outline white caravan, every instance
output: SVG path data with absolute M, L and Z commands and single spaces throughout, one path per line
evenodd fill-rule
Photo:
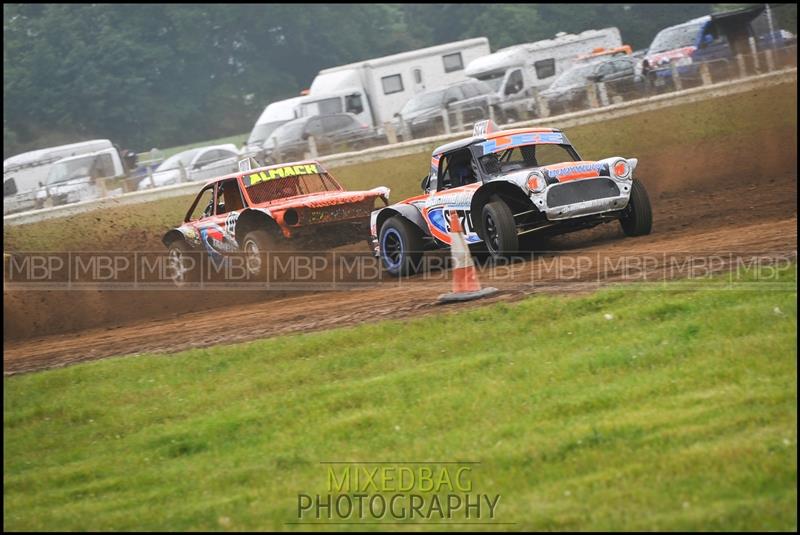
M 263 148 L 264 144 L 269 138 L 273 131 L 288 121 L 299 118 L 300 108 L 300 103 L 304 97 L 295 97 L 270 103 L 264 110 L 256 122 L 245 145 L 242 149 L 241 154 L 252 154 L 257 153 Z
M 468 64 L 465 71 L 466 75 L 485 82 L 494 88 L 500 100 L 510 100 L 533 96 L 536 91 L 546 88 L 554 81 L 555 77 L 571 67 L 579 56 L 601 48 L 607 49 L 623 46 L 619 30 L 615 26 L 598 30 L 589 30 L 576 34 L 559 33 L 552 39 L 516 45 L 501 49 L 490 55 L 478 58 Z
M 488 38 L 479 37 L 411 51 L 322 70 L 314 79 L 307 95 L 301 104 L 301 116 L 311 116 L 345 112 L 353 113 L 364 124 L 380 129 L 385 122 L 390 122 L 412 96 L 426 89 L 438 87 L 466 79 L 464 67 L 472 61 L 490 53 Z

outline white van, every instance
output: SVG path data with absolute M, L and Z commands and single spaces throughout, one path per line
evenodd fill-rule
M 35 194 L 37 206 L 56 206 L 94 199 L 102 196 L 102 192 L 98 188 L 98 179 L 110 179 L 126 177 L 126 170 L 117 150 L 113 147 L 90 153 L 68 157 L 55 162 L 50 168 L 47 178 L 43 186 L 37 189 Z M 104 192 L 108 195 L 117 195 L 123 193 L 122 187 Z
M 474 60 L 468 64 L 465 71 L 467 75 L 487 83 L 495 89 L 500 100 L 506 102 L 534 96 L 536 92 L 549 86 L 557 76 L 571 67 L 580 55 L 588 54 L 597 49 L 607 49 L 621 47 L 622 42 L 619 30 L 615 26 L 598 30 L 589 30 L 576 34 L 559 33 L 553 38 L 530 43 L 516 45 L 501 49 L 494 53 Z M 503 110 L 512 116 L 511 109 Z
M 379 129 L 386 122 L 392 121 L 394 117 L 411 97 L 424 90 L 449 84 L 466 79 L 465 66 L 475 59 L 490 54 L 489 40 L 483 37 L 444 44 L 322 70 L 313 80 L 308 95 L 301 103 L 301 116 L 311 116 L 345 112 L 354 114 L 364 124 Z
M 34 192 L 47 181 L 48 174 L 55 163 L 64 158 L 113 148 L 111 141 L 106 139 L 93 140 L 36 150 L 16 155 L 4 160 L 4 190 L 3 215 L 34 208 L 35 204 Z
M 111 141 L 106 139 L 93 140 L 53 147 L 23 153 L 4 160 L 4 184 L 8 179 L 13 179 L 18 192 L 23 192 L 35 189 L 42 183 L 46 180 L 50 166 L 57 161 L 66 157 L 94 152 L 113 147 Z
M 256 122 L 244 146 L 241 151 L 241 154 L 257 154 L 263 148 L 264 144 L 269 138 L 273 131 L 283 124 L 300 116 L 300 103 L 304 97 L 295 97 L 270 103 L 264 110 Z

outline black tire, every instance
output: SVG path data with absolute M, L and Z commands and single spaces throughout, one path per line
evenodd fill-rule
M 503 257 L 518 252 L 519 248 L 519 239 L 512 211 L 502 199 L 495 195 L 491 197 L 488 203 L 481 209 L 482 237 L 490 254 L 494 257 Z
M 420 269 L 421 261 L 424 251 L 423 232 L 411 222 L 400 216 L 392 216 L 384 222 L 380 229 L 379 238 L 381 260 L 387 272 L 394 276 L 407 276 L 412 275 Z
M 267 252 L 275 250 L 275 241 L 272 235 L 268 231 L 259 229 L 250 231 L 246 233 L 241 245 L 241 249 L 245 257 L 245 264 L 248 274 L 252 277 L 266 279 L 268 272 L 268 261 Z
M 182 239 L 173 241 L 168 245 L 167 268 L 167 274 L 177 287 L 182 287 L 190 284 L 199 282 L 201 273 L 202 253 L 194 250 Z
M 644 185 L 636 179 L 633 179 L 632 184 L 630 199 L 620 218 L 620 222 L 623 232 L 629 237 L 646 235 L 650 233 L 652 228 L 652 211 L 650 201 Z

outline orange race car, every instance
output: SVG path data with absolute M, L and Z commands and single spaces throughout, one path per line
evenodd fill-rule
M 332 247 L 367 239 L 369 215 L 378 199 L 387 205 L 390 190 L 384 186 L 365 191 L 346 191 L 318 161 L 302 161 L 292 163 L 248 169 L 246 164 L 240 172 L 221 177 L 207 183 L 198 194 L 186 214 L 183 224 L 168 231 L 162 240 L 168 251 L 170 277 L 179 285 L 199 278 L 196 250 L 205 254 L 218 264 L 225 261 L 227 253 L 243 252 L 248 273 L 254 277 L 262 274 L 263 253 L 273 250 L 286 250 L 285 241 L 291 240 L 295 247 Z

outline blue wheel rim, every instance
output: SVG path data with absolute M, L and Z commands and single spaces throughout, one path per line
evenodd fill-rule
M 381 248 L 382 256 L 387 268 L 391 270 L 394 270 L 400 267 L 402 260 L 404 246 L 399 232 L 393 228 L 388 228 L 384 234 L 382 239 Z

